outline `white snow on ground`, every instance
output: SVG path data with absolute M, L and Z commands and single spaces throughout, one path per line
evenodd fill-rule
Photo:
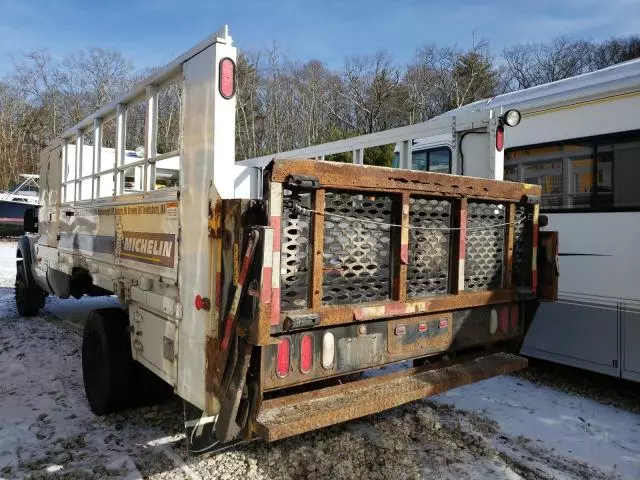
M 537 386 L 525 380 L 507 376 L 501 376 L 456 389 L 434 398 L 436 402 L 453 404 L 456 408 L 480 413 L 498 422 L 503 433 L 515 437 L 524 436 L 538 446 L 560 455 L 571 457 L 599 466 L 602 470 L 616 473 L 629 478 L 640 479 L 640 416 L 575 395 L 561 392 L 551 388 Z
M 87 311 L 117 301 L 113 299 L 58 300 L 49 298 L 42 316 L 28 319 L 19 318 L 15 311 L 12 288 L 0 288 L 0 478 L 37 478 L 62 476 L 66 478 L 239 479 L 309 478 L 313 479 L 368 478 L 511 479 L 636 479 L 640 478 L 640 415 L 532 383 L 518 377 L 504 376 L 463 387 L 439 396 L 368 417 L 271 444 L 256 442 L 219 453 L 190 458 L 185 454 L 180 403 L 176 398 L 159 406 L 139 409 L 99 418 L 89 411 L 82 386 L 80 325 Z M 0 283 L 12 286 L 15 273 L 14 248 L 0 242 Z
M 13 309 L 13 294 L 0 295 L 0 313 L 2 325 L 0 332 L 0 446 L 0 472 L 10 477 L 28 471 L 56 473 L 85 472 L 89 475 L 98 473 L 120 478 L 140 478 L 137 470 L 124 448 L 115 445 L 105 448 L 110 429 L 97 421 L 88 408 L 83 394 L 78 341 L 71 336 L 67 330 L 48 324 L 40 319 L 30 320 L 20 319 Z
M 13 287 L 15 282 L 16 266 L 15 258 L 17 242 L 13 240 L 0 240 L 0 287 Z

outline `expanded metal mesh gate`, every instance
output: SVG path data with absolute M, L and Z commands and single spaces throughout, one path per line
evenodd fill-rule
M 285 189 L 283 193 L 283 211 L 281 223 L 281 306 L 282 310 L 290 310 L 307 308 L 310 282 L 310 272 L 311 214 L 309 210 L 311 206 L 311 192 L 295 192 Z
M 410 197 L 409 202 L 410 207 L 409 212 L 409 259 L 407 277 L 407 296 L 411 298 L 425 296 L 449 294 L 449 281 L 451 234 L 448 230 L 451 226 L 451 200 L 422 197 Z
M 326 192 L 325 203 L 325 224 L 323 252 L 324 262 L 323 291 L 322 302 L 326 305 L 347 304 L 389 299 L 391 292 L 391 263 L 392 259 L 391 244 L 392 200 L 389 195 L 355 194 L 340 192 Z
M 406 205 L 402 206 L 402 196 L 383 193 L 326 190 L 322 192 L 322 213 L 314 210 L 316 190 L 294 187 L 283 190 L 283 207 L 281 221 L 281 307 L 282 311 L 303 310 L 311 306 L 313 269 L 322 269 L 316 284 L 317 306 L 335 306 L 397 299 L 399 295 L 408 299 L 449 295 L 453 293 L 454 276 L 464 275 L 463 291 L 476 292 L 505 288 L 507 241 L 513 236 L 512 278 L 509 283 L 515 287 L 530 287 L 531 278 L 532 206 L 515 203 L 511 225 L 509 219 L 510 203 L 469 199 L 466 203 L 466 236 L 461 243 L 456 210 L 461 208 L 460 199 L 411 195 L 404 195 Z M 401 281 L 400 266 L 401 232 L 404 228 L 407 240 L 405 278 Z M 459 244 L 464 246 L 464 270 L 459 272 L 453 257 Z M 320 246 L 313 244 L 316 214 L 321 218 Z M 404 226 L 398 223 L 403 209 L 408 214 Z M 314 253 L 322 258 L 314 267 Z M 405 284 L 406 291 L 400 292 L 396 286 Z
M 467 231 L 464 288 L 470 291 L 479 291 L 498 288 L 502 287 L 506 223 L 506 209 L 504 204 L 468 201 L 467 214 Z

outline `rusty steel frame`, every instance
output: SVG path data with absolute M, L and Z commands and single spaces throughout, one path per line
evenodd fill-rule
M 289 316 L 313 313 L 319 315 L 320 321 L 313 328 L 324 327 L 383 318 L 389 318 L 416 313 L 440 312 L 517 301 L 516 292 L 510 288 L 478 292 L 464 292 L 464 259 L 466 247 L 466 205 L 468 199 L 482 199 L 509 203 L 509 219 L 514 220 L 515 204 L 540 195 L 540 186 L 442 174 L 308 160 L 274 161 L 271 168 L 268 186 L 271 197 L 275 191 L 281 195 L 282 189 L 290 179 L 302 176 L 317 180 L 313 208 L 317 213 L 312 220 L 311 265 L 309 292 L 309 309 L 281 312 L 272 304 L 280 302 L 279 294 L 271 297 L 271 305 L 261 305 L 259 336 L 253 339 L 256 344 L 265 345 L 277 340 L 269 336 L 281 331 L 282 322 Z M 342 306 L 322 306 L 322 295 L 324 221 L 325 193 L 327 188 L 356 191 L 379 192 L 390 192 L 398 195 L 401 205 L 398 250 L 394 251 L 393 286 L 390 299 L 385 301 Z M 453 214 L 454 226 L 461 229 L 452 233 L 451 294 L 407 301 L 406 295 L 409 217 L 408 204 L 410 195 L 426 195 L 456 199 Z M 513 240 L 513 225 L 509 225 L 506 236 L 505 285 L 511 286 Z M 273 198 L 269 206 L 269 217 L 278 219 L 282 213 L 282 200 Z M 274 313 L 279 316 L 277 322 L 273 317 Z
M 511 202 L 519 202 L 524 198 L 539 197 L 541 193 L 541 187 L 537 185 L 518 183 L 411 170 L 402 170 L 391 168 L 310 160 L 277 160 L 272 163 L 271 183 L 285 183 L 289 177 L 300 175 L 316 178 L 321 188 L 331 188 L 355 190 L 364 190 L 397 194 L 407 192 L 414 194 L 454 197 L 466 197 L 483 200 L 499 200 Z
M 316 390 L 263 401 L 254 424 L 255 433 L 267 441 L 274 441 L 375 413 L 430 396 L 436 395 L 457 387 L 526 368 L 527 362 L 526 358 L 504 353 L 497 353 L 492 355 L 472 357 L 438 365 L 413 368 L 398 372 Z

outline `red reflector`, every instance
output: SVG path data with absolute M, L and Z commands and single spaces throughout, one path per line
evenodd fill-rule
M 313 364 L 313 339 L 311 335 L 306 335 L 301 338 L 300 353 L 300 371 L 304 374 L 308 373 L 312 370 Z
M 505 306 L 500 309 L 499 314 L 499 319 L 500 331 L 503 333 L 507 333 L 509 326 L 509 306 Z
M 448 321 L 445 319 L 441 319 L 439 322 L 439 327 L 440 329 L 447 328 L 448 324 Z
M 502 151 L 504 146 L 504 127 L 502 126 L 498 126 L 496 132 L 496 148 L 498 151 Z
M 198 293 L 195 298 L 195 307 L 197 310 L 201 310 L 202 308 L 202 298 Z
M 428 327 L 426 323 L 421 323 L 419 324 L 418 325 L 418 332 L 424 332 L 428 330 Z
M 511 315 L 510 313 L 511 321 L 511 325 L 514 330 L 517 329 L 519 320 L 519 313 L 518 304 L 515 304 L 511 306 Z
M 283 378 L 287 376 L 289 372 L 290 354 L 290 338 L 281 338 L 279 343 L 277 347 L 277 354 L 276 373 L 278 377 Z
M 219 90 L 222 97 L 229 100 L 235 93 L 235 64 L 232 59 L 227 57 L 222 59 L 219 64 Z

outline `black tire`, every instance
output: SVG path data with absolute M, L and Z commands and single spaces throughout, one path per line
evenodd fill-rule
M 92 310 L 87 317 L 84 329 L 82 351 L 83 378 L 85 391 L 91 410 L 97 415 L 103 415 L 125 409 L 129 406 L 131 397 L 130 390 L 133 367 L 127 312 L 118 308 Z
M 26 274 L 24 263 L 20 262 L 17 265 L 15 287 L 15 295 L 16 307 L 19 315 L 23 317 L 31 317 L 37 315 L 38 311 L 44 306 L 46 294 L 37 286 L 28 284 Z
M 134 360 L 131 379 L 132 383 L 131 394 L 131 406 L 136 407 L 149 406 L 157 404 L 167 399 L 173 395 L 173 388 L 154 373 L 138 362 Z

